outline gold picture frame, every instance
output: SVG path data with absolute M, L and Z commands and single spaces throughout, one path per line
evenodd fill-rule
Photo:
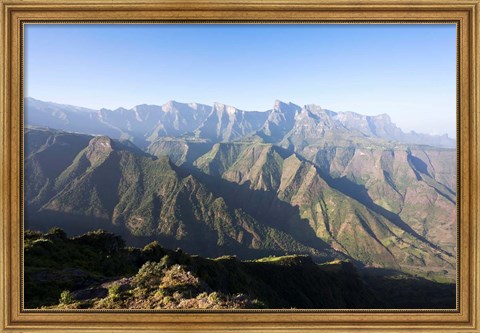
M 3 332 L 44 332 L 48 331 L 83 332 L 119 332 L 126 331 L 165 332 L 231 332 L 235 331 L 258 332 L 299 332 L 320 331 L 350 332 L 356 330 L 371 332 L 480 332 L 479 253 L 480 230 L 479 151 L 480 128 L 479 123 L 479 30 L 480 2 L 476 0 L 412 0 L 367 0 L 354 2 L 347 0 L 287 0 L 283 1 L 269 0 L 184 0 L 107 0 L 0 0 L 1 10 L 2 59 L 1 64 L 1 151 L 0 155 L 1 181 L 1 272 L 0 293 L 2 313 L 1 326 Z M 459 178 L 457 198 L 459 205 L 457 304 L 456 311 L 429 310 L 425 311 L 393 310 L 347 310 L 329 311 L 307 310 L 181 311 L 107 311 L 23 310 L 21 295 L 22 279 L 21 269 L 22 247 L 22 148 L 22 88 L 23 84 L 22 25 L 28 22 L 79 23 L 173 22 L 178 23 L 253 23 L 270 22 L 313 23 L 317 22 L 334 23 L 455 23 L 457 27 L 457 104 L 458 172 Z

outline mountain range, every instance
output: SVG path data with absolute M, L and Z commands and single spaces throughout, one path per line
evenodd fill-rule
M 301 106 L 276 101 L 272 109 L 264 112 L 244 111 L 218 103 L 211 106 L 193 103 L 168 102 L 162 106 L 140 105 L 130 109 L 92 110 L 26 98 L 25 105 L 25 222 L 28 228 L 44 230 L 58 225 L 70 233 L 77 234 L 101 227 L 118 233 L 130 244 L 144 244 L 155 239 L 168 248 L 178 247 L 206 256 L 233 254 L 248 260 L 267 255 L 308 254 L 318 263 L 336 259 L 349 260 L 367 267 L 387 268 L 422 275 L 432 279 L 453 281 L 455 277 L 456 229 L 456 142 L 448 137 L 404 132 L 393 124 L 388 115 L 366 116 L 350 112 L 333 112 L 314 105 Z
M 307 105 L 303 107 L 290 103 L 275 101 L 273 108 L 266 111 L 245 111 L 220 103 L 215 103 L 211 106 L 195 103 L 180 103 L 172 100 L 161 106 L 142 104 L 129 109 L 119 108 L 114 110 L 104 109 L 97 110 L 37 100 L 33 98 L 25 98 L 26 124 L 54 128 L 74 132 L 103 135 L 119 139 L 128 139 L 141 148 L 145 148 L 157 140 L 167 137 L 187 136 L 192 138 L 209 140 L 213 142 L 232 141 L 256 134 L 268 137 L 271 142 L 279 142 L 286 138 L 285 144 L 297 137 L 293 134 L 301 134 L 307 140 L 316 140 L 330 131 L 353 132 L 351 136 L 369 137 L 408 144 L 429 145 L 444 148 L 455 148 L 457 143 L 446 135 L 430 135 L 413 132 L 405 133 L 393 123 L 387 114 L 376 116 L 366 116 L 352 112 L 334 112 L 315 105 Z M 296 133 L 289 133 L 292 129 Z

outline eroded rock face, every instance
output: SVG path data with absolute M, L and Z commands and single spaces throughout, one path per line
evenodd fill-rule
M 85 155 L 92 165 L 97 164 L 101 160 L 105 159 L 106 156 L 113 150 L 112 145 L 112 141 L 109 137 L 103 136 L 99 136 L 93 138 L 89 143 Z

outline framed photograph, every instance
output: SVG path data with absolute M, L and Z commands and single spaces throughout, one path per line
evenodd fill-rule
M 58 331 L 99 332 L 108 331 L 189 332 L 372 331 L 478 332 L 479 182 L 478 1 L 364 1 L 354 4 L 343 1 L 192 1 L 2 0 L 1 166 L 2 262 L 1 266 L 2 332 Z

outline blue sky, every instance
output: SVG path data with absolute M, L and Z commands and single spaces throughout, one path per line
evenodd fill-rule
M 43 100 L 94 108 L 132 107 L 139 104 L 162 104 L 170 100 L 205 103 L 221 102 L 246 110 L 269 110 L 276 99 L 301 105 L 316 104 L 334 111 L 351 111 L 371 115 L 387 113 L 401 129 L 434 134 L 448 133 L 450 137 L 455 137 L 456 78 L 456 33 L 454 25 L 27 25 L 25 31 L 25 95 Z

